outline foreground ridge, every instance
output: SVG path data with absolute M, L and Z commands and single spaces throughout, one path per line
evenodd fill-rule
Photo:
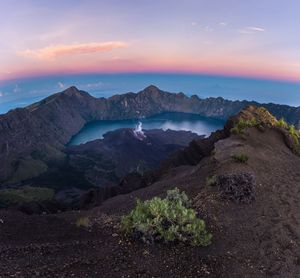
M 11 276 L 20 273 L 24 276 L 97 277 L 118 277 L 122 276 L 137 277 L 141 276 L 148 277 L 241 277 L 297 277 L 299 270 L 300 245 L 299 240 L 300 182 L 299 171 L 300 159 L 285 141 L 284 133 L 287 129 L 266 110 L 258 107 L 250 106 L 228 120 L 224 130 L 220 131 L 208 138 L 197 140 L 175 157 L 176 164 L 169 163 L 150 185 L 127 194 L 118 195 L 105 201 L 99 206 L 87 211 L 72 211 L 53 215 L 29 216 L 13 210 L 0 210 L 1 227 L 0 232 L 1 241 L 0 245 L 1 273 L 5 276 Z M 136 199 L 147 200 L 157 197 L 165 197 L 168 190 L 176 187 L 185 191 L 199 217 L 204 220 L 213 236 L 211 245 L 204 247 L 196 247 L 183 244 L 173 243 L 169 245 L 158 243 L 148 245 L 135 240 L 123 234 L 120 225 L 122 216 L 130 212 L 136 206 Z M 232 129 L 242 126 L 241 132 L 236 132 Z M 247 156 L 246 160 L 238 159 Z

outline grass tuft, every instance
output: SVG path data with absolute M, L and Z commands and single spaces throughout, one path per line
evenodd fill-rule
M 247 162 L 249 158 L 247 155 L 243 154 L 235 154 L 231 156 L 233 158 L 235 162 L 242 163 L 247 163 Z
M 256 126 L 259 124 L 256 119 L 252 118 L 254 119 L 249 120 L 239 119 L 239 120 L 231 130 L 231 133 L 234 134 L 243 134 L 247 128 L 251 127 Z
M 206 185 L 211 186 L 215 186 L 217 183 L 217 176 L 215 175 L 211 175 L 210 177 L 209 175 L 206 179 Z
M 77 219 L 76 222 L 76 226 L 79 227 L 83 227 L 87 228 L 91 226 L 91 223 L 88 217 L 81 217 Z

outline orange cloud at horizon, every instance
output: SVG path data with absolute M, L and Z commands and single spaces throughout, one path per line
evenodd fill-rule
M 194 59 L 181 56 L 164 56 L 157 53 L 157 57 L 132 57 L 131 59 L 121 58 L 116 56 L 102 57 L 83 57 L 79 58 L 80 55 L 72 56 L 67 59 L 56 59 L 54 62 L 50 60 L 43 63 L 39 63 L 35 62 L 30 59 L 24 62 L 23 66 L 24 70 L 20 70 L 19 64 L 12 65 L 9 69 L 10 75 L 5 75 L 0 73 L 0 80 L 4 80 L 31 77 L 39 76 L 76 74 L 101 73 L 103 74 L 108 73 L 170 73 L 201 74 L 231 76 L 265 79 L 271 79 L 300 82 L 300 66 L 292 63 L 284 63 L 270 59 L 265 57 L 261 58 L 245 57 L 247 56 L 233 57 L 229 56 L 225 57 L 217 56 L 216 57 L 210 56 Z M 67 55 L 71 52 L 54 52 L 58 55 Z M 75 53 L 82 50 L 76 49 Z

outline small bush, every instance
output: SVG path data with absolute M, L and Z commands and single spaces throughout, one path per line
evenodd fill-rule
M 288 125 L 289 126 L 287 122 L 282 118 L 275 124 L 279 127 L 283 127 L 282 128 L 288 129 Z
M 246 129 L 250 127 L 257 126 L 259 124 L 256 119 L 252 118 L 254 119 L 248 120 L 240 119 L 231 130 L 231 133 L 236 134 L 243 134 Z
M 242 163 L 247 163 L 247 162 L 249 158 L 247 155 L 243 154 L 235 154 L 231 156 L 233 158 L 235 162 Z
M 54 190 L 49 188 L 33 187 L 29 186 L 25 186 L 20 188 L 14 189 L 6 189 L 0 190 L 0 203 L 4 204 L 5 205 L 18 204 L 22 204 L 32 202 L 38 202 L 47 201 L 53 199 L 54 195 Z
M 91 226 L 91 225 L 90 221 L 88 217 L 81 217 L 77 219 L 76 222 L 76 226 L 79 227 L 83 227 L 87 228 Z
M 289 125 L 288 130 L 290 134 L 294 140 L 296 145 L 299 145 L 299 141 L 300 133 L 298 130 L 296 130 L 294 125 Z
M 156 197 L 150 200 L 143 202 L 138 200 L 135 208 L 127 215 L 123 217 L 121 225 L 125 233 L 143 241 L 150 243 L 159 241 L 170 242 L 178 241 L 185 242 L 195 246 L 206 246 L 211 243 L 212 235 L 206 231 L 205 222 L 197 217 L 195 210 L 194 210 L 185 206 L 191 204 L 184 192 L 180 193 L 178 189 L 168 191 L 167 198 L 163 199 Z
M 217 176 L 215 175 L 211 175 L 210 177 L 209 175 L 206 179 L 206 185 L 211 186 L 215 186 L 217 183 Z

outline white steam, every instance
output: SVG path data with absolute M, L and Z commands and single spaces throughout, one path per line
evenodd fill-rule
M 139 139 L 142 140 L 145 138 L 146 138 L 146 137 L 142 129 L 142 122 L 138 122 L 138 123 L 133 131 L 135 136 Z

